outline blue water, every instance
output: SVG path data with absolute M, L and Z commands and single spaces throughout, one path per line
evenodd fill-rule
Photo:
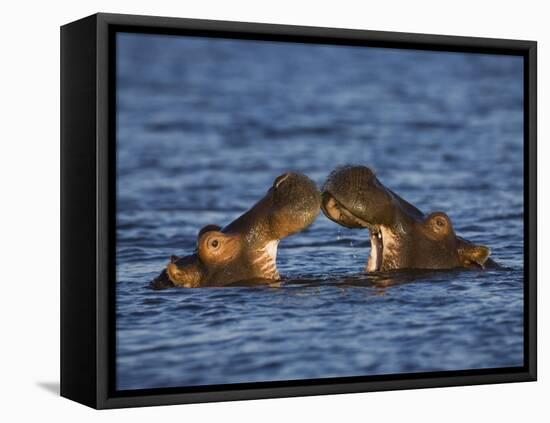
M 117 389 L 166 387 L 518 366 L 523 365 L 523 61 L 518 57 L 259 42 L 126 34 L 118 37 L 118 156 L 116 321 L 117 335 Z M 371 249 L 367 230 L 346 230 L 321 215 L 307 231 L 281 241 L 277 260 L 280 273 L 288 279 L 280 286 L 151 290 L 146 285 L 166 264 L 170 255 L 192 252 L 198 230 L 206 224 L 228 224 L 261 198 L 276 176 L 288 170 L 306 173 L 320 185 L 334 167 L 347 163 L 372 166 L 383 183 L 425 212 L 443 210 L 450 216 L 458 235 L 489 246 L 503 270 L 489 271 L 409 272 L 375 275 L 361 274 Z

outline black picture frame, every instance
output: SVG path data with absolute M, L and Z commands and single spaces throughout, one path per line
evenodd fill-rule
M 536 265 L 536 168 L 537 42 L 512 40 L 327 28 L 142 16 L 98 13 L 61 27 L 61 395 L 94 408 L 111 408 L 360 392 L 527 381 L 535 381 L 537 376 Z M 114 36 L 117 31 L 163 34 L 198 35 L 213 37 L 386 47 L 440 51 L 497 53 L 518 55 L 524 57 L 524 198 L 525 210 L 524 361 L 523 367 L 480 370 L 468 370 L 392 375 L 219 385 L 116 392 L 114 388 L 114 268 L 115 98 L 114 75 L 115 51 Z

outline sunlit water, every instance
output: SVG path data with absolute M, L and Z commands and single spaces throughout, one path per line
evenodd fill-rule
M 117 389 L 130 389 L 516 366 L 523 365 L 523 245 L 522 60 L 514 57 L 168 37 L 122 35 L 118 45 L 118 143 L 117 283 Z M 280 286 L 150 290 L 146 284 L 164 268 L 170 255 L 192 252 L 198 230 L 206 224 L 228 224 L 264 195 L 275 177 L 288 170 L 304 172 L 321 185 L 332 168 L 349 163 L 373 166 L 382 182 L 425 212 L 441 210 L 449 214 L 459 235 L 491 247 L 495 260 L 507 267 L 497 271 L 415 272 L 369 276 L 362 274 L 370 249 L 368 231 L 343 229 L 321 215 L 307 231 L 281 241 L 277 263 L 281 274 L 288 279 Z

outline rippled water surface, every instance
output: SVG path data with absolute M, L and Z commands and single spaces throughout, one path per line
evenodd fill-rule
M 178 37 L 122 34 L 118 37 L 117 284 L 117 388 L 131 389 L 516 366 L 523 365 L 523 128 L 522 59 L 514 57 Z M 372 166 L 383 183 L 425 212 L 441 210 L 449 214 L 459 235 L 491 247 L 494 259 L 507 267 L 503 270 L 485 271 L 416 272 L 370 275 L 361 274 L 370 250 L 368 231 L 344 229 L 321 215 L 307 231 L 281 241 L 277 263 L 286 280 L 279 286 L 151 290 L 146 285 L 166 265 L 169 256 L 193 251 L 198 230 L 206 224 L 228 224 L 261 198 L 276 176 L 288 170 L 304 172 L 320 185 L 335 166 L 349 163 Z

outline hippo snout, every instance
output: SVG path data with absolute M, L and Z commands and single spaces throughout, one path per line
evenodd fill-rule
M 323 192 L 329 192 L 333 195 L 343 194 L 349 196 L 356 195 L 358 190 L 362 187 L 371 186 L 376 180 L 375 172 L 371 168 L 364 166 L 343 166 L 335 169 L 328 177 L 322 189 Z

